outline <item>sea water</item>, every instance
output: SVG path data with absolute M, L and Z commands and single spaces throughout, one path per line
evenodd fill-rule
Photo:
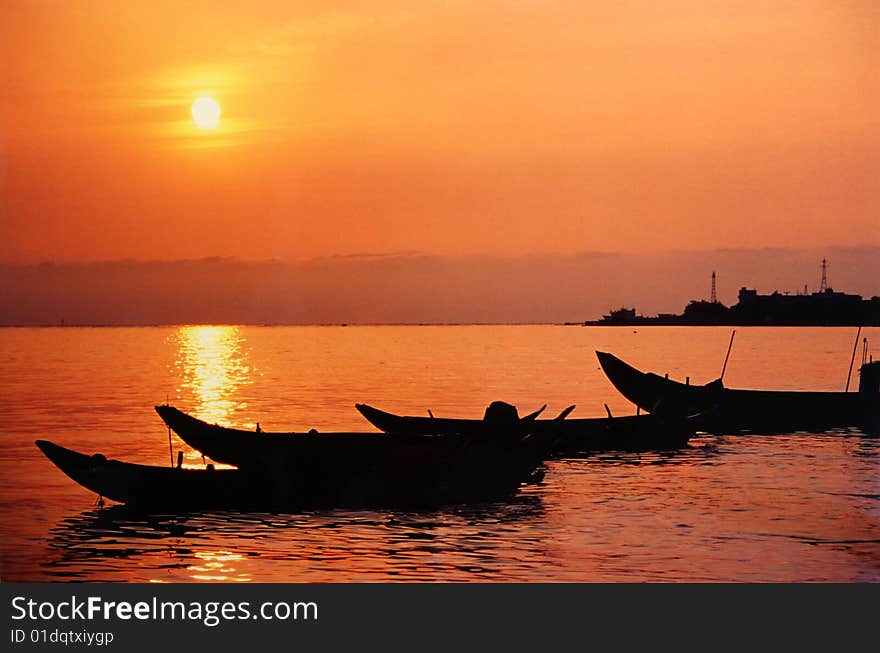
M 880 581 L 880 440 L 853 429 L 820 434 L 698 436 L 685 450 L 664 453 L 595 455 L 547 462 L 543 483 L 526 487 L 509 501 L 423 512 L 333 510 L 282 514 L 219 511 L 143 515 L 116 505 L 95 506 L 96 496 L 63 475 L 32 444 L 42 438 L 77 450 L 144 464 L 167 465 L 182 450 L 185 466 L 202 467 L 201 455 L 169 435 L 152 406 L 167 402 L 210 422 L 262 431 L 373 431 L 353 408 L 358 401 L 401 414 L 478 418 L 493 399 L 514 403 L 522 415 L 546 404 L 548 417 L 575 403 L 574 417 L 603 416 L 605 403 L 615 415 L 633 414 L 634 408 L 614 390 L 600 369 L 594 350 L 610 351 L 638 368 L 701 384 L 719 376 L 731 331 L 726 327 L 619 327 L 541 326 L 404 326 L 294 327 L 194 326 L 127 328 L 0 328 L 0 533 L 3 581 L 318 581 Z M 843 391 L 852 354 L 855 328 L 739 328 L 724 379 L 727 387 Z M 878 350 L 880 328 L 861 332 Z

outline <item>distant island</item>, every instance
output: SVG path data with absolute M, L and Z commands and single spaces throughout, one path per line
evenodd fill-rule
M 880 326 L 880 297 L 876 296 L 864 300 L 860 295 L 837 292 L 827 285 L 826 262 L 822 260 L 822 280 L 819 292 L 791 294 L 776 291 L 768 295 L 761 295 L 756 290 L 743 287 L 739 291 L 737 304 L 728 307 L 717 300 L 715 289 L 715 272 L 712 273 L 712 291 L 710 300 L 693 300 L 685 308 L 682 314 L 662 313 L 656 316 L 645 316 L 637 314 L 635 308 L 622 308 L 611 311 L 599 320 L 583 322 L 587 326 L 642 326 L 665 325 L 706 326 Z

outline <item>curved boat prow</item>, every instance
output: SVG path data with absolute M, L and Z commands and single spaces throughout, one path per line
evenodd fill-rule
M 608 352 L 595 351 L 596 355 L 603 370 L 610 382 L 625 398 L 646 410 L 650 410 L 651 406 L 646 405 L 639 389 L 645 374 Z
M 242 462 L 242 457 L 249 458 L 247 452 L 251 443 L 265 437 L 255 432 L 223 427 L 205 422 L 169 405 L 161 405 L 153 407 L 166 425 L 185 443 L 215 461 L 221 463 L 239 466 Z
M 35 444 L 41 451 L 45 455 L 51 460 L 53 454 L 58 446 L 50 441 L 44 440 L 36 440 Z
M 378 409 L 366 404 L 356 403 L 355 406 L 356 410 L 369 422 L 381 430 L 383 430 L 379 424 L 383 424 L 396 417 L 394 415 Z
M 628 400 L 649 413 L 662 413 L 683 416 L 692 412 L 706 410 L 708 401 L 712 395 L 723 389 L 722 385 L 694 386 L 679 383 L 650 372 L 643 372 L 633 367 L 610 353 L 595 351 L 601 366 L 612 385 Z
M 50 441 L 44 440 L 36 440 L 35 444 L 49 460 L 65 473 L 75 464 L 88 460 L 89 456 L 65 448 Z
M 106 457 L 101 454 L 88 455 L 74 451 L 45 440 L 36 440 L 35 444 L 47 458 L 67 476 L 87 489 L 103 496 L 124 502 L 125 498 L 118 495 L 112 486 L 107 483 L 106 479 L 101 479 L 101 471 L 107 468 L 110 464 Z
M 356 403 L 355 407 L 365 420 L 380 431 L 387 433 L 405 434 L 426 432 L 433 434 L 442 432 L 448 420 L 431 417 L 425 419 L 431 428 L 422 431 L 410 424 L 413 420 L 401 417 L 373 407 L 367 404 Z
M 203 421 L 189 415 L 170 405 L 154 405 L 155 410 L 166 425 L 177 433 L 178 427 L 195 426 L 193 425 L 204 426 L 211 426 Z
M 606 352 L 596 351 L 596 355 L 603 370 L 612 382 L 616 385 L 616 379 L 627 380 L 638 376 L 644 373 L 628 364 L 612 354 Z

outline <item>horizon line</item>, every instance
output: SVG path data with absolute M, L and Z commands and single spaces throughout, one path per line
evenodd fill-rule
M 644 256 L 692 253 L 769 252 L 775 251 L 804 252 L 827 250 L 855 250 L 880 249 L 880 244 L 834 244 L 806 247 L 767 246 L 745 247 L 717 247 L 700 249 L 628 250 L 582 250 L 571 252 L 540 251 L 517 254 L 499 254 L 485 253 L 463 254 L 441 253 L 418 250 L 405 250 L 382 252 L 365 252 L 341 253 L 299 258 L 250 258 L 233 255 L 210 255 L 188 258 L 134 258 L 130 257 L 81 260 L 43 259 L 28 261 L 0 260 L 0 266 L 84 265 L 129 263 L 144 264 L 162 264 L 204 262 L 300 264 L 327 261 L 355 262 L 382 259 L 405 259 L 426 258 L 460 260 L 484 259 L 491 260 L 511 260 L 535 257 L 577 257 L 586 255 L 601 256 Z
M 330 328 L 369 327 L 457 327 L 480 326 L 559 326 L 564 327 L 577 326 L 618 329 L 625 328 L 689 328 L 728 329 L 732 327 L 741 328 L 770 328 L 774 329 L 793 328 L 849 329 L 856 325 L 740 325 L 726 324 L 722 325 L 678 324 L 665 325 L 659 324 L 629 325 L 591 324 L 587 321 L 540 322 L 398 322 L 352 323 L 333 322 L 321 323 L 269 323 L 227 322 L 157 323 L 128 323 L 112 324 L 108 323 L 46 324 L 0 324 L 0 329 L 40 329 L 63 328 L 81 329 L 94 328 L 102 329 L 125 328 L 171 328 L 194 327 L 245 327 L 266 328 L 289 327 Z

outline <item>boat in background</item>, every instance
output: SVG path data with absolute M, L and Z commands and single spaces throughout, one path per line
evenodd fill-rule
M 644 415 L 612 417 L 609 410 L 607 418 L 533 420 L 532 430 L 550 436 L 552 443 L 551 452 L 553 456 L 573 456 L 589 453 L 611 451 L 641 452 L 655 450 L 672 450 L 684 447 L 695 434 L 698 422 L 696 417 L 676 415 Z M 417 416 L 402 416 L 380 410 L 365 404 L 356 404 L 357 410 L 372 424 L 384 432 L 394 435 L 422 435 L 440 433 L 448 431 L 467 432 L 477 432 L 481 429 L 485 430 L 485 420 L 425 417 Z M 566 417 L 575 406 L 571 406 L 562 413 L 561 417 Z
M 870 432 L 876 428 L 880 415 L 880 361 L 864 363 L 860 369 L 860 386 L 858 392 L 786 391 L 727 389 L 719 378 L 702 386 L 677 382 L 653 373 L 640 371 L 610 353 L 595 351 L 601 366 L 610 381 L 621 394 L 641 409 L 653 414 L 674 416 L 701 413 L 702 429 L 715 433 L 753 432 L 758 433 L 778 433 L 798 431 L 823 431 L 835 428 L 858 427 Z

